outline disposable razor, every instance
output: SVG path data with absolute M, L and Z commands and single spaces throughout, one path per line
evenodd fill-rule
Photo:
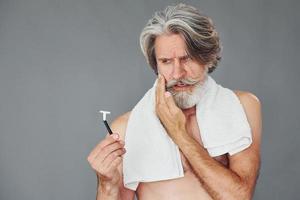
M 111 113 L 108 111 L 99 111 L 99 113 L 102 113 L 103 121 L 106 128 L 110 135 L 113 134 L 113 133 L 106 120 L 106 115 Z

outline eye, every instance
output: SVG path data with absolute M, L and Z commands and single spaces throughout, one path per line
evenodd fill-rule
M 182 59 L 181 58 L 182 62 L 186 62 L 190 60 L 191 58 L 188 54 L 186 57 L 185 55 Z
M 164 64 L 170 64 L 171 62 L 171 60 L 169 59 L 163 59 L 160 61 Z

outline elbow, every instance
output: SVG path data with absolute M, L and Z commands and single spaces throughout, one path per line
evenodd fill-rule
M 242 200 L 240 199 L 247 200 L 251 200 L 253 195 L 252 191 L 251 187 L 252 188 L 249 184 L 243 183 L 242 183 L 237 191 L 237 192 L 234 198 L 231 199 Z
M 251 200 L 253 195 L 252 192 L 251 187 L 247 184 L 240 184 L 239 187 L 237 187 L 235 191 L 230 191 L 232 192 L 227 193 L 227 195 L 220 199 L 229 200 Z
M 250 200 L 252 199 L 252 193 L 247 189 L 245 189 L 245 190 L 241 192 L 240 197 L 237 198 L 237 199 Z

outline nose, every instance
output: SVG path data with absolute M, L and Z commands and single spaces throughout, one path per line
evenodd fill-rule
M 177 80 L 182 78 L 182 76 L 183 78 L 186 72 L 184 68 L 181 64 L 179 59 L 175 59 L 173 69 L 173 79 Z

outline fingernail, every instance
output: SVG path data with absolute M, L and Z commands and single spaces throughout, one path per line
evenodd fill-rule
M 113 137 L 115 138 L 113 139 L 118 139 L 119 137 L 118 133 L 117 135 L 116 133 Z
M 165 97 L 170 97 L 171 95 L 171 93 L 167 91 L 165 93 Z

